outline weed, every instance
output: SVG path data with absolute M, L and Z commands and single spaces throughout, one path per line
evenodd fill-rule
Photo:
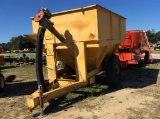
M 99 117 L 97 115 L 93 115 L 92 119 L 98 119 Z
M 76 119 L 84 119 L 84 118 L 80 116 L 81 117 L 76 117 Z

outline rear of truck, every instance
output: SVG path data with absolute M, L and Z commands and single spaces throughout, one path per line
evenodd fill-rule
M 124 68 L 131 64 L 139 64 L 139 63 L 142 59 L 147 64 L 153 61 L 151 54 L 150 47 L 147 36 L 145 31 L 141 30 L 129 30 L 131 31 L 126 31 L 126 36 L 125 41 L 120 44 L 116 52 L 116 55 L 120 57 L 119 58 L 121 62 L 123 68 Z

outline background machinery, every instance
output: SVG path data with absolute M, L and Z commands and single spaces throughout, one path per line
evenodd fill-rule
M 1 72 L 1 66 L 5 64 L 4 60 L 4 56 L 2 55 L 0 55 L 0 93 L 1 91 L 2 93 L 5 88 L 5 81 L 4 77 Z
M 154 50 L 159 49 L 160 49 L 160 42 L 156 42 L 158 43 L 154 44 Z
M 146 64 L 153 61 L 151 54 L 150 47 L 147 36 L 145 31 L 141 30 L 129 30 L 131 31 L 126 31 L 126 34 L 125 41 L 120 44 L 116 52 L 116 55 L 120 57 L 119 58 L 121 62 L 123 68 L 128 66 L 130 64 L 138 64 L 143 58 Z

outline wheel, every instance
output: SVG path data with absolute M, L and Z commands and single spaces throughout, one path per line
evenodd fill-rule
M 121 69 L 121 63 L 118 56 L 114 55 L 112 55 L 112 57 L 111 55 L 105 64 L 106 70 L 106 83 L 110 86 L 116 87 L 116 88 L 120 87 L 120 83 Z
M 144 58 L 145 64 L 146 64 L 150 63 L 149 52 L 147 51 L 146 50 Z
M 4 77 L 1 73 L 0 76 L 0 92 L 3 92 L 5 87 L 5 82 Z

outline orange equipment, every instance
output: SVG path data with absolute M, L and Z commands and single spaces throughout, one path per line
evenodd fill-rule
M 125 41 L 120 44 L 116 52 L 116 55 L 119 56 L 120 62 L 121 60 L 122 68 L 123 68 L 127 67 L 129 64 L 138 64 L 141 59 L 145 59 L 144 60 L 146 64 L 153 61 L 151 54 L 150 47 L 147 36 L 146 37 L 146 32 L 142 30 L 129 30 L 131 31 L 126 31 L 126 36 Z

